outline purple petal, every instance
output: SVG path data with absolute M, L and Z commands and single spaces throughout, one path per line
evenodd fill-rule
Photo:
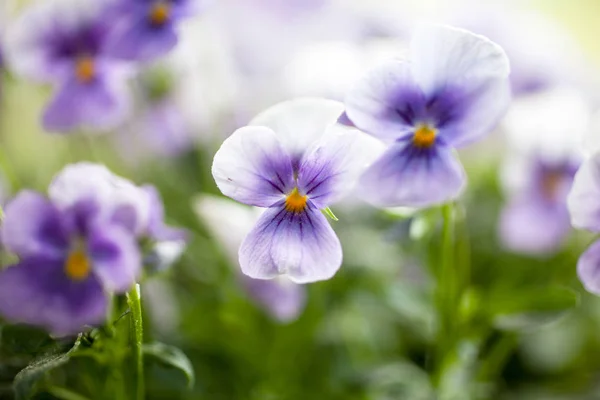
M 570 230 L 569 216 L 565 205 L 542 201 L 537 197 L 528 196 L 524 198 L 518 198 L 511 201 L 502 212 L 499 229 L 501 239 L 505 247 L 513 251 L 526 254 L 551 254 L 558 250 L 568 234 Z
M 329 279 L 337 272 L 342 262 L 342 249 L 338 238 L 326 219 L 312 204 L 308 203 L 308 207 L 304 211 L 297 213 L 287 212 L 283 205 L 271 207 L 262 215 L 254 228 L 245 239 L 240 248 L 239 255 L 239 260 L 242 272 L 252 278 L 259 279 L 271 279 L 281 275 L 287 275 L 294 283 L 305 283 Z
M 85 280 L 79 282 L 68 279 L 64 272 L 64 259 L 29 258 L 24 260 L 19 264 L 8 267 L 0 272 L 0 313 L 9 321 L 15 323 L 25 323 L 43 327 L 56 336 L 73 335 L 81 331 L 88 325 L 100 325 L 106 317 L 108 301 L 97 279 L 92 276 Z
M 147 230 L 146 235 L 157 241 L 185 241 L 187 238 L 187 233 L 184 229 L 173 228 L 166 225 L 164 221 L 164 209 L 162 200 L 158 191 L 153 185 L 146 185 L 141 188 L 145 191 L 149 198 L 150 206 L 150 217 Z
M 346 113 L 351 122 L 360 129 L 382 140 L 390 142 L 402 137 L 413 130 L 413 125 L 419 122 L 425 116 L 424 111 L 426 100 L 424 95 L 411 76 L 410 65 L 404 62 L 396 61 L 390 61 L 370 71 L 366 77 L 359 81 L 355 87 L 349 92 L 345 100 Z
M 135 283 L 141 272 L 141 258 L 136 240 L 128 231 L 119 226 L 113 225 L 100 225 L 94 227 L 87 239 L 87 248 L 89 255 L 92 260 L 94 272 L 98 278 L 106 289 L 118 293 L 124 293 Z
M 120 78 L 116 78 L 98 76 L 95 80 L 84 84 L 73 77 L 68 78 L 58 89 L 43 115 L 43 124 L 46 130 L 57 132 L 65 132 L 84 127 L 89 127 L 99 129 L 106 129 L 114 127 L 125 118 L 129 110 L 129 96 L 124 82 Z
M 580 256 L 577 267 L 578 277 L 586 289 L 588 291 L 595 294 L 600 295 L 600 241 L 596 241 Z
M 461 164 L 450 148 L 438 142 L 432 147 L 426 149 L 413 146 L 410 141 L 397 143 L 389 148 L 380 159 L 369 168 L 361 178 L 359 185 L 360 195 L 366 200 L 375 205 L 385 207 L 398 206 L 425 207 L 446 202 L 458 197 L 463 189 L 466 182 L 465 174 Z
M 596 232 L 600 232 L 600 154 L 585 160 L 576 174 L 573 183 L 572 189 L 568 196 L 567 203 L 571 218 L 571 222 L 574 227 L 581 229 L 585 229 Z
M 107 46 L 107 53 L 115 57 L 126 60 L 143 61 L 151 60 L 166 54 L 177 45 L 178 39 L 174 24 L 171 20 L 163 25 L 158 27 L 151 24 L 148 20 L 147 14 L 144 13 L 139 16 L 124 19 L 121 24 L 117 27 Z
M 281 200 L 293 187 L 293 174 L 291 161 L 289 155 L 283 148 L 274 132 L 268 128 L 262 127 L 249 126 L 237 130 L 225 141 L 215 156 L 212 168 L 212 173 L 217 185 L 223 194 L 245 204 L 266 207 L 270 206 Z
M 49 256 L 60 257 L 67 251 L 69 234 L 65 229 L 60 212 L 43 196 L 35 192 L 27 190 L 19 193 L 8 205 L 5 211 L 5 218 L 2 225 L 2 242 L 6 248 L 22 257 L 44 254 Z
M 384 145 L 378 140 L 355 129 L 340 125 L 336 125 L 328 129 L 327 134 L 306 153 L 301 162 L 298 175 L 298 186 L 304 194 L 308 195 L 311 201 L 319 208 L 323 208 L 340 199 L 346 194 L 352 191 L 360 176 L 365 170 L 383 151 Z
M 248 277 L 244 277 L 243 284 L 251 298 L 274 318 L 281 322 L 286 323 L 296 320 L 305 307 L 306 301 L 306 289 L 301 285 L 296 284 L 284 278 L 269 280 L 252 279 Z

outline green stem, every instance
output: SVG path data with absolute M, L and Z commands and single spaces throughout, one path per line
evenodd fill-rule
M 142 348 L 143 342 L 143 327 L 140 286 L 137 283 L 127 294 L 128 303 L 131 311 L 131 327 L 133 331 L 133 352 L 135 364 L 136 386 L 136 400 L 145 400 L 144 372 L 143 367 L 143 352 Z

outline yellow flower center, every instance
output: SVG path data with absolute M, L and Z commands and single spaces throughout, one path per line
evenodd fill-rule
M 85 279 L 89 276 L 91 269 L 90 262 L 86 255 L 84 251 L 79 250 L 75 250 L 70 253 L 68 258 L 65 264 L 65 272 L 69 278 L 75 281 L 81 281 Z
M 560 172 L 555 171 L 553 172 L 548 172 L 543 175 L 541 184 L 542 186 L 542 191 L 544 195 L 549 199 L 554 199 L 558 194 L 558 192 L 562 183 L 563 177 Z
M 170 16 L 171 12 L 171 8 L 169 4 L 165 1 L 158 1 L 151 7 L 149 15 L 149 19 L 152 25 L 157 26 L 161 26 L 165 24 L 168 20 Z
M 96 71 L 95 62 L 93 58 L 89 56 L 82 56 L 76 61 L 75 70 L 75 74 L 78 80 L 83 83 L 89 83 L 94 79 L 96 75 Z
M 436 129 L 427 124 L 423 124 L 418 126 L 414 133 L 413 139 L 413 143 L 416 147 L 423 148 L 429 148 L 434 144 L 437 133 Z
M 285 203 L 285 207 L 288 212 L 297 213 L 304 211 L 307 205 L 308 196 L 300 194 L 297 188 L 294 188 L 292 192 L 287 196 Z

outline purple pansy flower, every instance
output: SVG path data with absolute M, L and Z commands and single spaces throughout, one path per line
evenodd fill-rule
M 128 111 L 129 99 L 126 83 L 127 68 L 106 54 L 106 44 L 112 22 L 105 7 L 105 1 L 63 0 L 46 0 L 33 6 L 22 15 L 8 32 L 6 55 L 8 64 L 15 72 L 33 80 L 54 84 L 55 92 L 43 115 L 43 126 L 50 131 L 69 131 L 83 126 L 104 129 L 112 127 L 121 121 Z
M 585 160 L 576 174 L 571 191 L 568 196 L 567 202 L 572 224 L 575 228 L 588 230 L 596 233 L 600 233 L 600 154 L 598 152 L 591 157 Z M 592 293 L 600 295 L 600 240 L 597 240 L 581 255 L 577 267 L 578 274 L 581 281 L 587 290 Z
M 202 195 L 195 203 L 194 207 L 197 214 L 210 230 L 214 237 L 222 246 L 226 256 L 230 259 L 232 265 L 238 265 L 238 251 L 245 237 L 252 229 L 260 217 L 261 213 L 260 209 L 239 204 L 232 201 L 214 196 Z M 284 276 L 269 280 L 253 279 L 243 274 L 239 274 L 241 285 L 251 299 L 271 316 L 281 322 L 285 323 L 295 321 L 306 306 L 306 291 L 304 286 L 292 282 Z
M 178 41 L 178 23 L 185 18 L 197 14 L 206 7 L 210 0 L 115 0 L 114 5 L 114 14 L 117 21 L 115 29 L 112 34 L 109 47 L 111 54 L 122 59 L 146 61 L 164 55 L 175 47 Z
M 355 179 L 374 155 L 368 143 L 369 137 L 356 130 L 339 125 L 336 121 L 343 110 L 343 105 L 338 102 L 318 99 L 300 99 L 277 104 L 254 119 L 251 124 L 236 131 L 225 142 L 215 156 L 212 173 L 222 193 L 245 204 L 267 208 L 240 247 L 239 260 L 242 271 L 248 276 L 258 279 L 271 279 L 284 274 L 297 283 L 306 283 L 331 278 L 340 267 L 342 260 L 342 250 L 339 240 L 321 211 L 352 189 Z
M 508 59 L 501 48 L 485 38 L 463 30 L 442 26 L 429 26 L 416 30 L 410 44 L 409 61 L 391 61 L 375 69 L 356 85 L 346 98 L 346 115 L 356 127 L 390 144 L 389 149 L 365 173 L 361 179 L 361 192 L 366 200 L 378 206 L 412 206 L 419 207 L 442 203 L 457 197 L 465 185 L 465 174 L 461 164 L 453 153 L 453 149 L 475 141 L 491 131 L 506 111 L 510 99 Z

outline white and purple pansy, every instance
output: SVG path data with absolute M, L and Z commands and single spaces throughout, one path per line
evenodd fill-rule
M 215 156 L 212 170 L 216 183 L 223 194 L 245 204 L 266 208 L 251 232 L 247 235 L 239 250 L 239 260 L 242 271 L 248 276 L 258 279 L 270 279 L 286 274 L 292 282 L 303 283 L 330 279 L 342 264 L 342 250 L 339 240 L 321 211 L 353 189 L 356 178 L 378 153 L 379 148 L 373 145 L 370 137 L 357 130 L 335 123 L 343 111 L 343 104 L 328 100 L 306 98 L 280 103 L 262 113 L 247 126 L 239 129 L 226 140 Z
M 56 89 L 43 115 L 43 124 L 46 129 L 52 131 L 69 131 L 83 127 L 105 129 L 113 127 L 125 117 L 129 109 L 129 96 L 126 80 L 129 75 L 129 68 L 106 53 L 106 45 L 112 27 L 105 1 L 67 0 L 44 0 L 33 5 L 22 14 L 8 30 L 6 44 L 6 57 L 8 65 L 14 72 L 34 81 L 52 84 Z
M 510 101 L 509 72 L 509 60 L 500 47 L 487 39 L 464 30 L 443 26 L 427 25 L 416 30 L 411 40 L 408 61 L 392 60 L 375 68 L 350 91 L 345 100 L 347 117 L 355 126 L 389 144 L 388 150 L 361 177 L 361 193 L 366 200 L 378 206 L 404 206 L 423 207 L 442 203 L 457 198 L 464 187 L 466 179 L 462 165 L 454 153 L 454 149 L 472 143 L 491 131 L 505 113 Z
M 40 326 L 57 336 L 75 334 L 88 325 L 98 325 L 106 318 L 110 293 L 125 293 L 141 276 L 143 251 L 138 241 L 157 233 L 163 238 L 164 223 L 156 218 L 162 217 L 162 204 L 156 209 L 157 196 L 114 174 L 102 165 L 81 163 L 68 166 L 56 176 L 49 188 L 47 197 L 39 193 L 27 190 L 20 192 L 7 206 L 1 231 L 4 248 L 19 258 L 18 262 L 0 272 L 0 314 L 8 320 Z M 169 231 L 169 238 L 175 233 Z
M 116 57 L 128 60 L 143 61 L 151 60 L 166 54 L 175 47 L 178 42 L 178 25 L 181 20 L 200 13 L 212 0 L 114 0 L 113 13 L 115 17 L 115 28 L 111 35 L 110 43 L 108 47 L 110 53 Z

